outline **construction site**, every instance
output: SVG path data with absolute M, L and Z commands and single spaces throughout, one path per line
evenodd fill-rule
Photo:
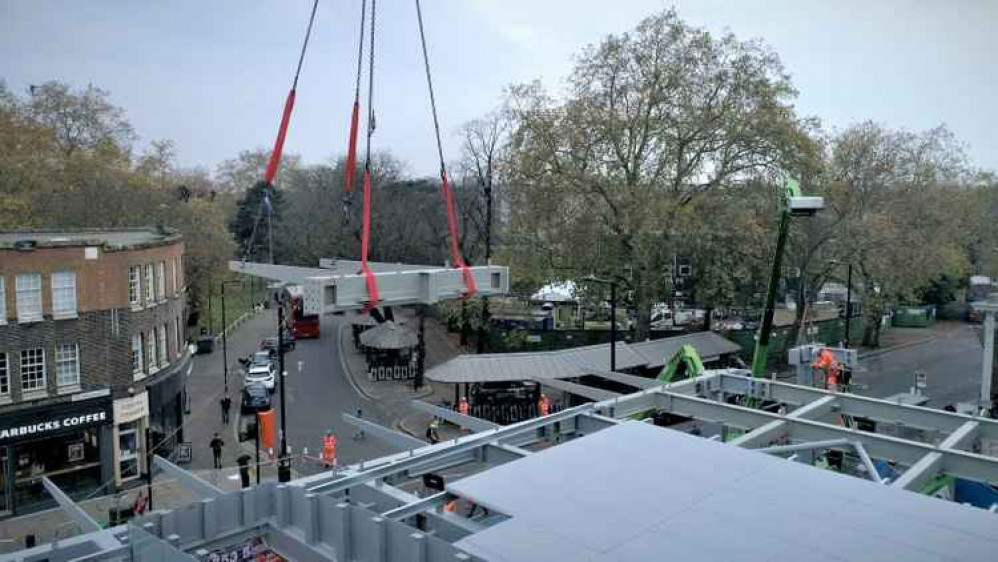
M 81 95 L 56 80 L 11 93 L 0 79 L 0 186 L 5 187 L 0 225 L 0 562 L 237 562 L 652 561 L 998 561 L 998 354 L 995 350 L 998 175 L 970 162 L 968 147 L 943 125 L 919 133 L 862 120 L 843 129 L 800 110 L 792 77 L 829 63 L 804 61 L 825 47 L 838 58 L 843 36 L 790 47 L 787 67 L 763 41 L 688 24 L 666 6 L 620 34 L 603 4 L 572 23 L 574 2 L 550 18 L 542 5 L 520 7 L 524 21 L 502 20 L 507 11 L 480 1 L 443 8 L 415 2 L 412 14 L 377 9 L 376 0 L 322 8 L 316 0 L 259 14 L 240 3 L 219 22 L 200 5 L 139 30 L 184 28 L 173 40 L 221 58 L 243 49 L 262 66 L 216 80 L 228 97 L 198 118 L 218 130 L 189 134 L 198 154 L 179 164 L 171 141 L 141 141 L 105 91 L 90 85 Z M 273 144 L 205 169 L 201 136 L 260 136 L 236 130 L 251 112 L 232 76 L 251 73 L 269 99 L 286 91 L 270 77 L 293 68 Z M 301 75 L 311 40 L 320 53 L 348 53 L 316 72 L 344 92 L 345 152 L 312 165 L 284 150 L 299 93 L 320 91 L 297 126 L 327 142 L 324 82 Z M 560 89 L 548 91 L 521 65 L 560 47 L 559 28 L 588 29 Z M 480 103 L 493 72 L 503 80 L 501 104 L 461 126 L 457 151 L 449 140 L 452 115 Z M 200 93 L 220 67 L 213 63 L 179 75 L 201 101 L 220 97 Z M 382 147 L 403 146 L 422 127 L 415 172 Z M 451 92 L 437 98 L 428 34 Z M 426 84 L 422 121 L 414 116 L 410 78 Z M 480 60 L 463 59 L 477 39 L 501 41 Z M 391 76 L 384 101 L 374 102 L 376 68 Z M 225 36 L 227 50 L 209 41 L 233 30 L 254 30 L 252 41 Z M 176 14 L 126 14 L 120 26 Z M 335 25 L 312 36 L 317 12 Z M 769 35 L 780 38 L 799 23 L 789 18 Z M 388 141 L 374 137 L 379 118 Z M 851 111 L 857 100 L 832 99 Z

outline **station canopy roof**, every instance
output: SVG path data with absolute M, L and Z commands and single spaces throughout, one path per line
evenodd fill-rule
M 387 321 L 379 325 L 364 332 L 360 336 L 360 341 L 363 346 L 376 349 L 391 350 L 407 349 L 414 347 L 418 344 L 418 336 L 411 331 L 392 321 Z
M 425 376 L 428 380 L 445 383 L 474 383 L 531 380 L 544 380 L 581 377 L 595 371 L 610 371 L 610 354 L 609 343 L 554 351 L 471 355 L 467 354 L 461 355 L 428 370 Z M 721 355 L 738 351 L 741 347 L 712 332 L 703 332 L 676 337 L 631 344 L 616 342 L 616 366 L 618 370 L 640 367 L 660 368 L 683 344 L 692 344 L 706 361 L 715 360 Z

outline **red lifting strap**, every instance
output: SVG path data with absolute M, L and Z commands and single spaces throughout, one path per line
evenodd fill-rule
M 371 192 L 371 178 L 369 169 L 365 169 L 363 196 L 362 258 L 362 271 L 366 278 L 366 282 L 370 300 L 365 307 L 367 311 L 376 306 L 380 299 L 376 279 L 368 264 L 368 259 L 370 236 Z
M 292 88 L 288 94 L 284 108 L 278 135 L 264 175 L 265 182 L 269 185 L 273 185 L 273 180 L 276 175 L 280 162 L 286 135 L 296 96 L 296 89 Z
M 477 290 L 475 282 L 467 265 L 464 260 L 459 248 L 459 243 L 457 221 L 453 193 L 447 177 L 446 171 L 441 170 L 442 182 L 442 189 L 444 197 L 447 214 L 447 218 L 450 236 L 450 241 L 451 255 L 454 266 L 461 269 L 466 288 L 463 298 L 467 298 L 473 295 Z
M 355 100 L 352 111 L 347 158 L 346 163 L 345 191 L 349 193 L 353 191 L 355 173 L 356 161 L 357 142 L 359 123 L 359 100 Z

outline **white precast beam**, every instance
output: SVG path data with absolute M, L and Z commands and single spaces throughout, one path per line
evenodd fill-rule
M 54 499 L 65 514 L 69 516 L 83 533 L 87 533 L 99 531 L 102 529 L 99 523 L 77 504 L 47 477 L 43 476 L 42 481 L 43 486 Z
M 364 308 L 369 300 L 366 276 L 355 270 L 344 270 L 352 264 L 347 263 L 336 269 L 306 268 L 249 262 L 231 261 L 229 267 L 231 271 L 302 285 L 304 293 L 304 311 L 308 314 L 320 314 Z M 467 290 L 461 269 L 433 267 L 416 269 L 402 264 L 370 263 L 378 285 L 380 306 L 397 306 L 417 304 L 430 304 L 463 296 Z M 509 292 L 509 274 L 507 266 L 477 266 L 468 268 L 476 284 L 476 296 L 500 296 Z
M 366 435 L 370 435 L 383 442 L 403 450 L 416 449 L 423 447 L 428 446 L 428 443 L 404 433 L 390 429 L 370 421 L 359 418 L 343 412 L 342 416 L 345 422 L 364 431 Z
M 397 306 L 417 304 L 433 304 L 442 300 L 458 298 L 464 295 L 466 288 L 461 270 L 450 268 L 434 268 L 436 269 L 378 272 L 374 273 L 378 286 L 380 304 L 386 306 Z M 369 301 L 366 277 L 362 275 L 320 275 L 305 279 L 304 287 L 305 301 L 305 312 L 320 314 L 363 308 Z M 507 294 L 509 289 L 509 279 L 508 268 L 500 266 L 479 266 L 469 268 L 476 285 L 476 296 L 499 296 Z
M 487 431 L 501 427 L 500 425 L 480 418 L 465 415 L 450 409 L 435 405 L 419 400 L 412 400 L 409 404 L 418 409 L 459 426 L 466 428 L 473 432 Z
M 871 480 L 878 483 L 883 483 L 875 466 L 872 459 L 864 446 L 861 442 L 855 441 L 851 443 L 852 445 L 864 464 Z
M 597 402 L 609 400 L 622 396 L 621 394 L 614 392 L 598 388 L 556 379 L 540 378 L 535 379 L 538 384 L 580 396 Z
M 942 470 L 955 476 L 985 482 L 998 482 L 998 459 L 952 449 L 943 449 L 926 444 L 881 434 L 876 434 L 807 419 L 796 419 L 758 410 L 716 402 L 692 396 L 687 396 L 660 391 L 658 398 L 658 408 L 688 417 L 721 422 L 738 428 L 753 429 L 775 420 L 784 420 L 788 425 L 788 438 L 792 441 L 819 441 L 843 438 L 863 443 L 872 456 L 879 458 L 894 459 L 903 465 L 914 465 L 931 453 L 939 453 Z
M 932 479 L 937 476 L 942 467 L 943 455 L 939 452 L 930 452 L 916 461 L 912 466 L 898 477 L 890 486 L 915 491 L 920 489 Z
M 195 492 L 203 498 L 212 498 L 220 496 L 224 493 L 221 490 L 192 473 L 172 463 L 166 459 L 158 455 L 153 455 L 153 461 L 154 465 L 177 479 L 183 487 Z
M 836 396 L 836 411 L 843 415 L 866 418 L 880 422 L 893 424 L 900 423 L 907 427 L 931 431 L 952 432 L 968 421 L 980 421 L 979 434 L 981 438 L 998 439 L 998 421 L 959 414 L 931 408 L 893 403 L 886 400 L 844 393 L 834 393 L 826 390 L 769 380 L 763 380 L 731 374 L 722 374 L 710 386 L 711 390 L 721 390 L 728 394 L 753 395 L 778 402 L 796 405 L 805 405 L 825 396 Z

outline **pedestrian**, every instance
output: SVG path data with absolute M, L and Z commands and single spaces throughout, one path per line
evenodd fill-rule
M 242 488 L 250 488 L 250 480 L 249 463 L 252 458 L 250 455 L 243 454 L 236 459 L 239 466 L 239 473 L 240 475 Z
M 358 427 L 357 432 L 353 435 L 354 440 L 362 440 L 366 437 L 362 427 Z M 359 419 L 362 419 L 362 409 L 358 408 L 356 417 Z
M 219 437 L 219 433 L 215 432 L 209 445 L 212 450 L 213 456 L 213 468 L 218 469 L 222 468 L 221 454 L 225 442 Z
M 428 426 L 425 434 L 427 439 L 431 444 L 435 444 L 439 442 L 439 436 L 437 430 L 439 423 L 437 418 L 434 418 Z
M 222 422 L 225 426 L 229 424 L 229 414 L 231 406 L 231 399 L 227 393 L 223 398 L 220 399 L 220 403 L 222 418 Z

